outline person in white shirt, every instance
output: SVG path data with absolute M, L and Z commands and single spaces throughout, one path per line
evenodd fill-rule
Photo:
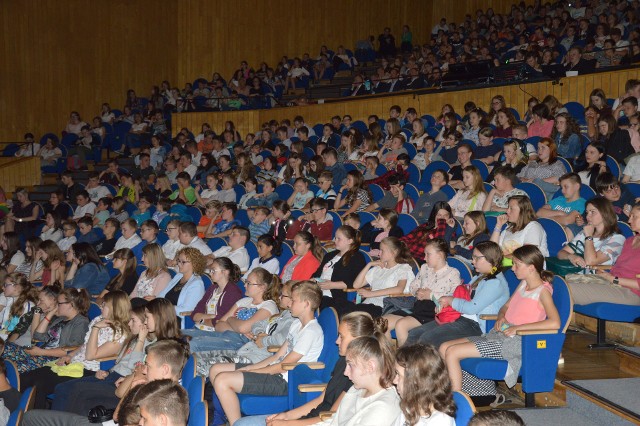
M 115 245 L 114 252 L 118 250 L 123 248 L 127 248 L 132 249 L 142 242 L 141 238 L 136 233 L 137 226 L 137 222 L 131 218 L 127 218 L 121 225 L 121 229 L 122 235 L 117 241 Z
M 400 407 L 402 411 L 392 426 L 401 426 L 408 424 L 419 426 L 455 426 L 455 405 L 449 377 L 443 360 L 436 348 L 430 345 L 413 345 L 401 347 L 396 353 L 395 374 L 394 384 L 401 399 L 410 402 Z
M 181 170 L 189 174 L 190 178 L 193 179 L 197 171 L 197 167 L 192 164 L 192 155 L 188 152 L 184 152 L 181 156 L 179 166 L 183 169 Z
M 74 212 L 73 219 L 76 221 L 85 216 L 92 217 L 95 212 L 96 204 L 91 201 L 89 194 L 86 190 L 81 190 L 76 197 L 76 199 L 78 206 Z
M 229 237 L 229 241 L 227 246 L 222 247 L 214 252 L 213 253 L 214 258 L 225 257 L 229 258 L 232 262 L 238 266 L 243 274 L 249 269 L 250 259 L 247 249 L 244 247 L 250 238 L 250 233 L 247 228 L 238 226 L 233 229 Z
M 241 416 L 237 393 L 264 395 L 285 396 L 288 391 L 288 372 L 283 368 L 286 363 L 309 362 L 316 362 L 321 353 L 324 343 L 324 335 L 322 329 L 314 317 L 315 310 L 319 307 L 322 297 L 322 292 L 316 284 L 309 281 L 303 281 L 293 285 L 291 293 L 292 301 L 290 311 L 292 316 L 297 319 L 291 326 L 286 341 L 274 355 L 259 363 L 245 366 L 228 363 L 215 364 L 210 371 L 210 380 L 220 401 L 221 405 L 230 424 L 234 424 Z M 389 366 L 389 376 L 393 367 Z M 397 411 L 392 419 L 398 416 Z M 241 366 L 243 370 L 237 371 Z
M 88 182 L 85 188 L 89 195 L 90 200 L 96 205 L 101 198 L 110 198 L 112 195 L 108 188 L 104 186 L 100 185 L 98 172 L 89 172 L 89 177 Z
M 71 249 L 71 246 L 76 243 L 77 239 L 76 240 L 75 234 L 78 230 L 78 226 L 76 222 L 71 220 L 63 222 L 63 238 L 56 243 L 62 252 L 66 252 Z
M 214 259 L 212 250 L 207 245 L 204 241 L 197 236 L 197 226 L 192 222 L 181 222 L 179 229 L 179 239 L 181 244 L 186 247 L 191 247 L 200 251 L 207 259 L 207 267 L 212 263 Z M 175 258 L 174 261 L 167 263 L 171 266 L 175 266 Z
M 345 375 L 352 381 L 353 385 L 342 399 L 337 411 L 331 418 L 315 424 L 317 425 L 346 426 L 367 425 L 394 425 L 396 420 L 401 414 L 398 395 L 393 383 L 395 375 L 393 349 L 391 343 L 382 331 L 376 331 L 373 336 L 362 336 L 355 339 L 347 347 Z
M 163 254 L 168 261 L 173 261 L 177 252 L 185 246 L 180 242 L 179 235 L 179 228 L 181 223 L 178 219 L 174 219 L 169 222 L 166 229 L 168 239 L 162 247 Z

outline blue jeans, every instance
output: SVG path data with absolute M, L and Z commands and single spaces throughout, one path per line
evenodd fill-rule
M 120 400 L 115 395 L 116 388 L 115 383 L 122 376 L 115 372 L 110 372 L 108 376 L 102 380 L 98 379 L 93 376 L 85 377 L 65 382 L 57 385 L 54 392 L 56 397 L 53 401 L 51 408 L 52 410 L 69 412 L 81 415 L 87 415 L 90 409 L 98 405 L 103 405 L 108 408 L 115 408 Z
M 270 415 L 257 415 L 253 416 L 244 417 L 235 422 L 234 426 L 266 426 L 266 418 Z
M 436 321 L 432 321 L 410 330 L 407 340 L 404 344 L 407 346 L 418 343 L 432 345 L 437 349 L 442 343 L 456 339 L 482 335 L 482 330 L 477 322 L 461 316 L 458 320 L 440 325 Z
M 218 350 L 237 350 L 250 341 L 247 337 L 242 334 L 233 331 L 215 332 L 205 331 L 197 329 L 190 329 L 181 331 L 183 335 L 191 336 L 190 345 L 191 352 L 198 352 Z

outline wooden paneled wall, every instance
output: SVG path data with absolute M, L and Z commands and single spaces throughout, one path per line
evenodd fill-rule
M 21 187 L 32 186 L 40 184 L 41 175 L 40 166 L 40 157 L 27 157 L 18 159 L 14 158 L 0 158 L 0 186 L 7 192 L 14 192 L 17 187 Z
M 466 13 L 474 15 L 476 9 L 492 7 L 497 13 L 509 11 L 514 0 L 407 0 L 396 2 L 385 0 L 356 1 L 318 0 L 303 2 L 288 0 L 257 1 L 253 0 L 224 1 L 220 0 L 21 0 L 0 1 L 0 21 L 4 35 L 0 43 L 0 141 L 18 141 L 28 131 L 39 136 L 47 132 L 61 132 L 71 111 L 78 111 L 87 122 L 99 112 L 101 103 L 108 102 L 115 108 L 122 108 L 126 90 L 132 87 L 140 96 L 148 96 L 151 87 L 166 79 L 178 87 L 201 76 L 209 78 L 215 70 L 228 78 L 243 59 L 255 67 L 263 60 L 274 66 L 284 53 L 291 57 L 308 52 L 315 56 L 323 43 L 334 49 L 341 44 L 353 49 L 356 40 L 379 34 L 386 25 L 390 27 L 399 44 L 402 25 L 410 25 L 415 42 L 422 43 L 428 39 L 432 27 L 443 15 L 450 21 L 462 22 Z
M 177 1 L 133 0 L 7 0 L 0 2 L 0 23 L 3 29 L 3 35 L 0 41 L 0 140 L 9 141 L 22 140 L 22 136 L 29 131 L 39 136 L 47 132 L 59 133 L 65 126 L 71 110 L 79 111 L 84 121 L 89 121 L 100 112 L 101 103 L 109 102 L 113 108 L 122 108 L 127 88 L 132 88 L 143 96 L 148 96 L 151 86 L 165 79 L 176 81 L 178 56 L 175 18 L 177 7 Z
M 628 79 L 637 78 L 639 74 L 637 69 L 565 78 L 561 80 L 562 85 L 543 82 L 506 86 L 418 95 L 408 94 L 383 97 L 363 97 L 351 100 L 299 107 L 269 109 L 271 110 L 173 114 L 174 130 L 187 127 L 197 134 L 202 123 L 207 122 L 218 132 L 224 130 L 224 121 L 232 120 L 242 135 L 258 130 L 261 124 L 272 119 L 280 120 L 287 118 L 291 120 L 297 115 L 303 115 L 306 124 L 327 123 L 333 115 L 350 114 L 354 120 L 362 120 L 366 122 L 368 115 L 375 114 L 382 118 L 388 117 L 389 107 L 398 104 L 403 110 L 409 107 L 415 107 L 420 115 L 429 114 L 435 116 L 439 115 L 442 105 L 451 104 L 457 112 L 463 112 L 464 103 L 471 100 L 485 110 L 489 110 L 492 96 L 502 94 L 510 105 L 522 113 L 526 110 L 527 101 L 532 95 L 540 99 L 549 94 L 556 96 L 561 102 L 577 101 L 584 105 L 588 104 L 590 92 L 595 88 L 602 88 L 609 97 L 616 97 L 623 93 L 625 83 Z

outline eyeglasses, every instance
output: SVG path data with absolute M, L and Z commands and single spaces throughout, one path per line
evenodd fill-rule
M 259 286 L 264 284 L 258 283 L 254 283 L 247 281 L 245 281 L 245 286 Z
M 4 284 L 5 288 L 8 287 L 12 287 L 17 285 L 18 284 L 14 283 L 9 282 Z
M 482 255 L 480 256 L 472 255 L 472 259 L 474 260 L 478 260 L 482 258 L 484 258 L 486 257 Z
M 609 193 L 620 190 L 620 186 L 615 184 L 608 187 L 608 188 L 604 190 L 604 193 Z
M 188 260 L 177 260 L 177 263 L 181 265 L 188 263 L 190 263 L 190 261 Z
M 213 273 L 220 272 L 224 271 L 221 269 L 213 269 L 209 270 Z
M 71 304 L 71 302 L 58 302 L 58 305 Z
M 179 228 L 176 227 L 167 227 L 167 230 L 175 230 Z
M 318 208 L 314 209 L 309 210 L 313 213 L 324 210 L 323 208 Z
M 282 295 L 281 293 L 280 298 L 284 299 L 285 298 L 290 298 L 291 300 L 291 296 L 283 294 Z

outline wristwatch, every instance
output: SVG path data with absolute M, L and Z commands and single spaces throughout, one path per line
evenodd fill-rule
M 619 285 L 619 277 L 617 276 L 615 276 L 612 282 L 613 285 Z
M 592 236 L 587 236 L 586 238 L 585 236 L 585 241 L 594 241 L 594 237 Z

